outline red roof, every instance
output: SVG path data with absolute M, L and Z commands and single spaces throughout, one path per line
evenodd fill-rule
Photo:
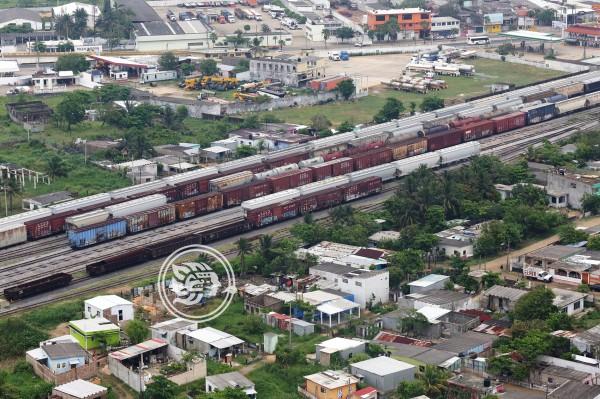
M 483 311 L 475 309 L 466 309 L 464 310 L 460 310 L 459 312 L 467 315 L 479 317 L 481 323 L 492 319 L 492 317 L 487 313 Z
M 600 36 L 600 26 L 586 25 L 570 25 L 566 30 L 567 32 L 577 34 L 595 36 Z
M 380 250 L 369 248 L 360 248 L 355 254 L 355 255 L 369 258 L 377 260 L 378 259 L 382 258 L 385 254 L 385 252 Z
M 426 347 L 433 346 L 431 342 L 415 339 L 395 334 L 386 332 L 380 332 L 375 338 L 376 341 L 405 344 L 417 346 L 422 347 Z
M 377 391 L 375 388 L 371 387 L 367 387 L 356 391 L 356 392 L 352 395 L 361 397 L 360 396 L 369 394 Z
M 276 319 L 281 320 L 289 320 L 290 318 L 290 316 L 282 314 L 277 313 L 274 313 L 270 314 L 270 316 Z

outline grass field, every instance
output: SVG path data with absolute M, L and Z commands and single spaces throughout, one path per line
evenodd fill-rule
M 448 89 L 439 91 L 435 94 L 444 99 L 466 99 L 489 92 L 489 85 L 494 83 L 509 82 L 520 86 L 562 75 L 560 71 L 544 70 L 530 66 L 483 59 L 478 59 L 467 62 L 475 66 L 477 73 L 472 77 L 442 77 L 448 84 Z M 325 115 L 335 126 L 344 121 L 349 121 L 355 124 L 370 122 L 383 105 L 387 97 L 393 97 L 402 101 L 407 109 L 410 102 L 420 103 L 426 95 L 390 90 L 380 87 L 371 90 L 370 95 L 354 101 L 335 103 L 297 108 L 287 108 L 265 113 L 290 123 L 310 124 L 311 118 L 316 115 Z

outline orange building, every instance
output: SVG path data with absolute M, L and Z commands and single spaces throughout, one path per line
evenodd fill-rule
M 343 371 L 338 371 L 328 370 L 326 371 L 310 375 L 304 377 L 305 381 L 303 386 L 298 387 L 298 392 L 307 399 L 350 399 L 353 393 L 357 391 L 358 378 Z
M 374 10 L 368 12 L 367 17 L 367 25 L 370 30 L 376 30 L 378 26 L 382 25 L 391 20 L 396 20 L 400 28 L 400 32 L 414 32 L 422 36 L 421 31 L 429 31 L 431 26 L 432 18 L 431 11 L 418 8 L 406 8 L 404 9 Z

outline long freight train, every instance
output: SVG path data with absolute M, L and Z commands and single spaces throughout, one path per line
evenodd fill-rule
M 192 217 L 239 205 L 245 201 L 386 163 L 445 148 L 540 122 L 600 104 L 600 72 L 591 72 L 511 92 L 445 108 L 440 110 L 312 141 L 265 155 L 258 155 L 169 177 L 159 180 L 91 196 L 0 219 L 0 248 L 61 233 L 67 231 L 72 247 L 79 248 Z

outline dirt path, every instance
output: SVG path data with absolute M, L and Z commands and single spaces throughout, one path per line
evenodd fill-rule
M 514 258 L 545 247 L 555 242 L 560 238 L 556 235 L 554 235 L 545 239 L 532 244 L 510 253 L 510 257 Z M 506 267 L 507 257 L 505 255 L 484 263 L 481 266 L 487 270 L 500 271 L 502 266 Z M 583 219 L 575 223 L 577 227 L 589 228 L 600 224 L 600 216 L 584 219 Z M 470 268 L 475 271 L 479 266 L 474 266 Z

